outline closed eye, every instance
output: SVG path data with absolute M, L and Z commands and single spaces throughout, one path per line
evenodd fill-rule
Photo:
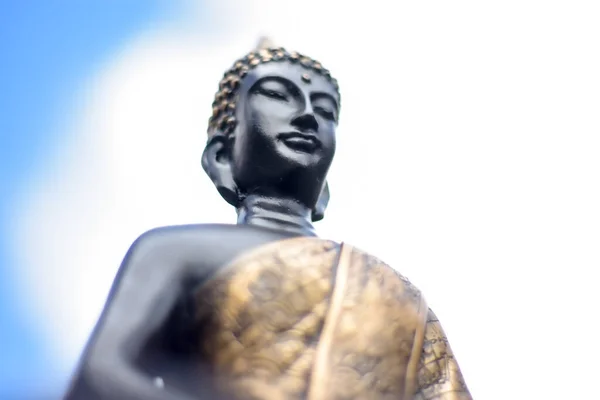
M 331 111 L 322 107 L 314 107 L 314 110 L 320 115 L 327 119 L 334 121 L 335 119 L 335 114 Z

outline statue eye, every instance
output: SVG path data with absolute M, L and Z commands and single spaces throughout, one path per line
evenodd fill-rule
M 259 91 L 261 94 L 274 99 L 285 101 L 287 101 L 287 96 L 284 94 L 278 91 L 270 89 L 262 88 L 260 88 Z
M 322 107 L 316 106 L 318 107 L 314 107 L 314 110 L 319 114 L 325 118 L 333 121 L 335 120 L 335 116 L 333 112 L 329 110 Z

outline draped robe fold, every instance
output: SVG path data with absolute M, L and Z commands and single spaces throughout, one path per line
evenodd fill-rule
M 197 347 L 202 360 L 210 366 L 219 389 L 235 399 L 305 399 L 314 400 L 337 399 L 454 400 L 467 400 L 471 398 L 446 337 L 438 320 L 428 307 L 422 294 L 405 278 L 380 260 L 351 246 L 317 238 L 292 238 L 261 246 L 239 257 L 198 288 L 194 295 L 196 310 L 195 321 L 199 331 Z

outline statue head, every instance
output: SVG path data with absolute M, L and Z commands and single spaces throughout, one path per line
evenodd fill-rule
M 258 49 L 238 60 L 224 75 L 213 103 L 213 113 L 209 121 L 208 140 L 202 159 L 202 165 L 224 199 L 238 209 L 246 196 L 253 194 L 264 196 L 292 198 L 311 209 L 313 222 L 322 219 L 329 197 L 326 176 L 334 156 L 336 144 L 335 136 L 340 106 L 340 96 L 337 82 L 321 64 L 299 53 L 267 45 L 263 42 Z

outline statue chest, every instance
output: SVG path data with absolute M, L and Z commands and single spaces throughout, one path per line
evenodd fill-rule
M 224 389 L 237 398 L 276 399 L 303 398 L 315 399 L 404 398 L 414 387 L 414 372 L 420 352 L 419 331 L 423 329 L 427 309 L 419 293 L 407 280 L 377 259 L 349 246 L 315 238 L 295 238 L 268 244 L 239 257 L 198 290 L 195 299 L 198 311 L 196 317 L 202 333 L 198 339 L 203 359 L 208 363 Z

